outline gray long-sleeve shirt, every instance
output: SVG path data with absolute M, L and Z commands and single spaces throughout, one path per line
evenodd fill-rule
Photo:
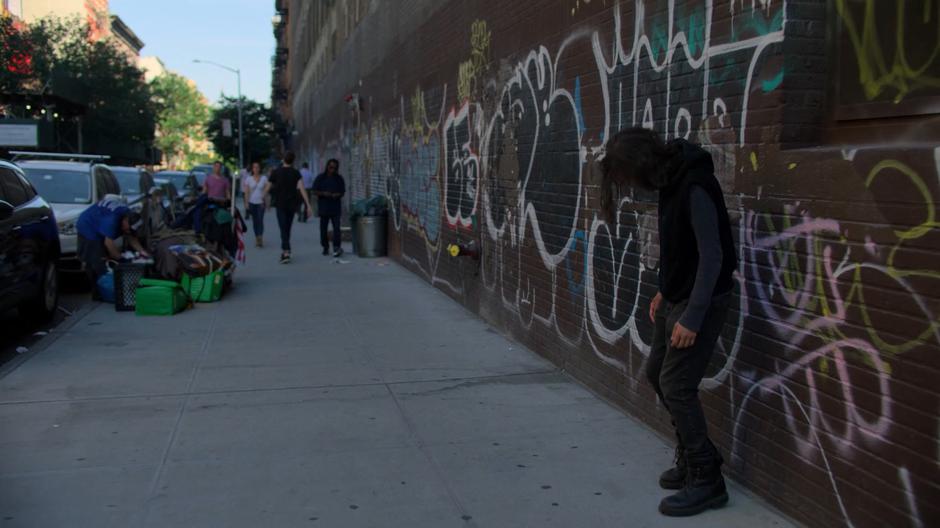
M 695 237 L 699 257 L 693 289 L 690 295 L 686 309 L 679 320 L 680 324 L 691 331 L 698 332 L 708 310 L 722 266 L 723 256 L 718 224 L 717 209 L 707 192 L 701 186 L 693 185 L 690 194 L 691 221 Z

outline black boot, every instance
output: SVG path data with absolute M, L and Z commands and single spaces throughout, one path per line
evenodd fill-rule
M 669 490 L 679 490 L 683 488 L 687 478 L 688 470 L 685 449 L 680 443 L 676 448 L 674 460 L 674 467 L 668 469 L 661 474 L 659 481 L 660 486 L 664 489 Z
M 675 517 L 696 515 L 710 508 L 720 508 L 728 502 L 728 497 L 724 480 L 721 474 L 720 460 L 706 464 L 699 464 L 689 461 L 688 476 L 685 487 L 676 493 L 663 499 L 658 507 L 662 514 Z

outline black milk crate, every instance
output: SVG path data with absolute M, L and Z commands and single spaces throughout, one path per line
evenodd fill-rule
M 145 277 L 147 269 L 147 264 L 125 263 L 121 263 L 116 266 L 114 270 L 115 311 L 134 311 L 136 306 L 136 291 L 139 285 L 141 279 Z

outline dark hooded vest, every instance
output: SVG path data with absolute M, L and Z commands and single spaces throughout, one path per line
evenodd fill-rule
M 684 140 L 674 140 L 670 146 L 678 147 L 680 159 L 676 169 L 659 193 L 659 227 L 660 253 L 659 286 L 663 297 L 672 302 L 680 302 L 688 299 L 693 289 L 699 258 L 691 217 L 690 195 L 694 185 L 703 188 L 714 203 L 717 214 L 719 235 L 723 256 L 721 270 L 712 295 L 719 295 L 733 290 L 733 274 L 738 262 L 728 214 L 721 187 L 715 176 L 711 155 L 703 149 Z

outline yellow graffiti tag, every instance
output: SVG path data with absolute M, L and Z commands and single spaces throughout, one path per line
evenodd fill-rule
M 490 51 L 491 33 L 488 29 L 486 22 L 482 20 L 475 20 L 471 26 L 471 54 L 469 59 L 461 63 L 458 67 L 458 76 L 457 91 L 459 100 L 466 100 L 470 98 L 477 83 L 477 77 L 487 69 L 490 57 Z
M 866 0 L 863 24 L 860 32 L 848 10 L 848 0 L 836 0 L 837 11 L 844 22 L 844 28 L 850 40 L 856 56 L 860 83 L 868 99 L 872 100 L 879 96 L 888 86 L 898 91 L 893 99 L 895 103 L 901 102 L 911 91 L 921 87 L 940 87 L 940 78 L 924 74 L 940 56 L 940 37 L 936 37 L 934 42 L 923 42 L 923 46 L 934 46 L 928 59 L 919 67 L 913 67 L 909 62 L 905 46 L 905 11 L 907 2 L 898 0 L 896 4 L 897 11 L 893 33 L 896 40 L 894 57 L 886 58 L 882 50 L 876 26 L 875 0 Z M 924 21 L 928 23 L 930 16 L 929 6 L 924 7 Z M 940 17 L 938 17 L 935 36 L 940 35 Z
M 411 98 L 412 124 L 412 129 L 415 134 L 419 134 L 423 131 L 424 125 L 427 119 L 425 102 L 423 93 L 419 86 Z

